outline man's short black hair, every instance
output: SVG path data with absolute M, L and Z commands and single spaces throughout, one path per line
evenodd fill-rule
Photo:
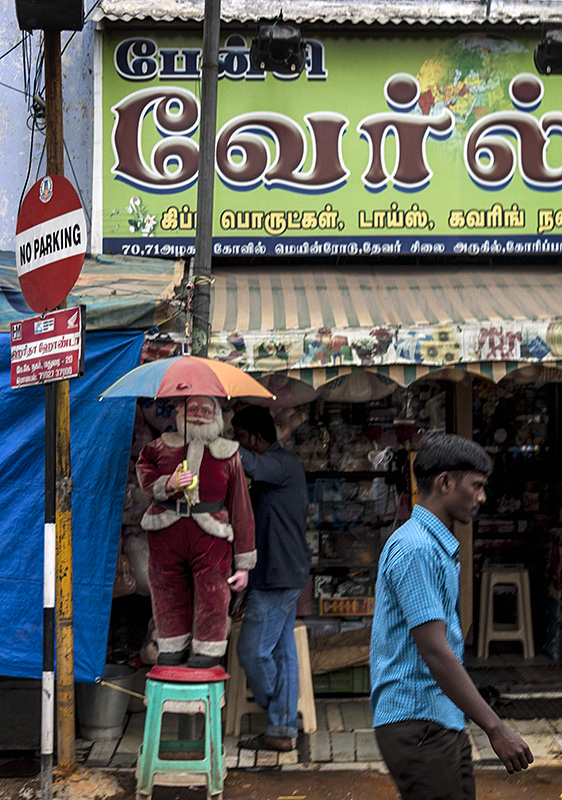
M 421 448 L 414 460 L 413 469 L 419 491 L 426 493 L 431 492 L 435 477 L 443 472 L 458 473 L 478 472 L 488 477 L 492 470 L 492 459 L 483 447 L 477 443 L 462 436 L 451 434 L 434 434 L 428 438 Z
M 231 423 L 234 428 L 241 428 L 245 430 L 250 434 L 261 434 L 264 440 L 270 443 L 274 443 L 278 440 L 274 421 L 268 409 L 262 406 L 247 406 L 236 413 L 232 418 Z

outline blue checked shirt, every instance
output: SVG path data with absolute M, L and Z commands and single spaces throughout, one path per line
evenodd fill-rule
M 419 654 L 410 632 L 412 628 L 433 620 L 444 620 L 448 644 L 462 663 L 463 656 L 463 639 L 460 621 L 460 568 L 458 556 L 459 542 L 438 518 L 422 506 L 416 505 L 409 520 L 390 537 L 383 549 L 379 563 L 371 643 L 371 703 L 375 726 L 413 719 L 433 721 L 453 730 L 463 730 L 465 722 L 464 714 L 443 692 L 432 677 L 427 666 Z

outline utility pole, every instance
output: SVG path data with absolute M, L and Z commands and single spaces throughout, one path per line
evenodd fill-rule
M 73 620 L 72 555 L 72 530 L 71 501 L 72 483 L 70 457 L 69 381 L 65 380 L 46 384 L 46 430 L 52 433 L 46 437 L 46 443 L 54 437 L 55 454 L 45 455 L 49 471 L 45 478 L 50 484 L 50 494 L 54 494 L 56 534 L 55 545 L 55 588 L 56 650 L 57 654 L 56 681 L 58 745 L 58 766 L 68 770 L 75 766 L 75 743 L 74 652 Z M 61 38 L 59 30 L 44 30 L 47 174 L 64 175 L 63 108 L 62 101 Z M 66 308 L 66 298 L 59 307 Z
M 199 145 L 197 208 L 197 223 L 195 241 L 195 255 L 193 259 L 193 272 L 194 290 L 192 310 L 192 321 L 191 348 L 193 355 L 207 357 L 210 332 L 210 300 L 212 249 L 213 202 L 215 171 L 215 154 L 218 78 L 218 60 L 220 29 L 220 0 L 205 0 L 203 31 L 201 117 Z

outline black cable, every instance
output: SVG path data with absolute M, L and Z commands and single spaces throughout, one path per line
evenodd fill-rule
M 32 97 L 32 93 L 29 92 L 28 87 L 28 79 L 29 66 L 26 62 L 26 43 L 29 39 L 30 35 L 26 33 L 20 41 L 0 57 L 1 60 L 14 50 L 21 45 L 23 45 L 22 49 L 23 61 L 23 72 L 24 88 L 23 90 L 0 81 L 0 85 L 13 91 L 23 94 L 28 97 Z
M 39 122 L 37 118 L 39 109 L 39 104 L 33 99 L 38 93 L 38 78 L 42 59 L 43 45 L 41 40 L 39 52 L 35 66 L 35 73 L 33 81 L 33 90 L 27 94 L 32 96 L 32 102 L 28 104 L 30 114 L 26 121 L 27 126 L 30 127 L 31 132 L 27 172 L 23 185 L 18 207 L 18 214 L 21 207 L 29 180 L 33 162 L 33 151 L 36 126 L 40 130 Z M 32 59 L 30 45 L 30 37 L 28 36 L 23 45 L 23 63 L 24 85 L 28 91 L 31 85 Z M 39 168 L 42 160 L 46 142 L 45 141 L 39 162 Z
M 32 50 L 32 38 L 30 36 L 24 41 L 22 51 L 24 88 L 29 98 L 29 96 L 33 97 L 34 93 L 31 82 L 32 66 L 33 55 Z M 33 108 L 33 102 L 28 99 L 28 110 L 31 112 Z
M 34 135 L 35 129 L 35 125 L 33 125 L 31 129 L 31 137 L 29 154 L 27 174 L 25 180 L 23 184 L 22 191 L 19 202 L 18 207 L 18 215 L 21 207 L 24 197 L 31 170 L 32 163 Z
M 0 86 L 2 86 L 18 93 L 19 93 L 23 94 L 28 97 L 32 97 L 32 95 L 28 92 L 9 85 L 4 83 L 0 81 Z
M 37 169 L 36 172 L 35 181 L 36 183 L 39 178 L 40 170 L 46 148 L 46 137 L 43 144 L 43 146 L 40 157 L 39 157 Z
M 64 149 L 66 153 L 68 162 L 70 166 L 74 179 L 75 185 L 81 201 L 82 206 L 88 221 L 89 225 L 91 229 L 91 218 L 89 214 L 80 189 L 78 181 L 68 149 L 66 143 L 63 138 Z
M 73 31 L 71 35 L 63 47 L 61 52 L 61 56 L 63 55 L 66 49 L 74 37 L 79 31 Z M 94 4 L 90 9 L 84 16 L 84 23 L 88 18 L 93 11 L 99 4 L 102 0 L 97 0 Z
M 12 47 L 7 51 L 4 54 L 0 55 L 0 61 L 16 49 L 22 44 L 24 43 L 26 39 L 30 36 L 30 34 L 26 32 L 20 41 L 18 42 Z
M 31 134 L 27 173 L 23 186 L 18 207 L 18 214 L 24 198 L 32 166 L 35 129 L 41 130 L 38 120 L 37 110 L 38 105 L 33 98 L 37 96 L 41 98 L 44 91 L 44 86 L 40 88 L 40 84 L 43 73 L 44 51 L 44 37 L 41 41 L 35 63 L 35 69 L 33 79 L 33 87 L 30 92 L 31 80 L 31 54 L 27 46 L 32 35 L 26 32 L 21 41 L 4 54 L 0 59 L 22 44 L 24 66 L 23 71 L 25 92 L 9 86 L 6 87 L 24 94 L 33 101 L 27 105 L 31 113 L 28 117 L 26 123 L 31 130 Z M 66 144 L 63 139 L 64 146 L 83 207 L 85 207 L 74 169 Z M 97 0 L 85 16 L 85 21 L 101 1 Z M 37 169 L 38 175 L 45 149 L 46 143 L 44 143 Z M 77 31 L 73 31 L 61 53 L 61 57 L 68 45 Z M 90 226 L 91 222 L 90 216 L 86 212 Z M 32 120 L 31 127 L 28 123 Z

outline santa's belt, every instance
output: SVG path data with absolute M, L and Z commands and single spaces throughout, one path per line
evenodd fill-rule
M 186 500 L 170 500 L 166 501 L 162 500 L 154 501 L 158 506 L 174 511 L 178 516 L 185 517 L 189 517 L 193 514 L 202 513 L 214 513 L 222 511 L 225 507 L 225 500 L 202 502 L 192 505 Z

